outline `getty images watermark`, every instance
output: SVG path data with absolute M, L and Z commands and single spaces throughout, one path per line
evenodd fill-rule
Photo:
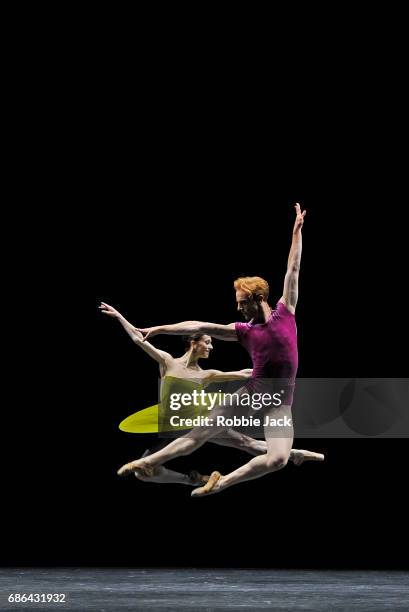
M 169 407 L 171 411 L 178 411 L 185 408 L 201 411 L 210 411 L 217 406 L 233 406 L 238 409 L 243 408 L 256 411 L 273 407 L 278 408 L 282 405 L 282 397 L 286 391 L 272 393 L 264 392 L 244 392 L 238 393 L 224 392 L 220 389 L 214 393 L 207 393 L 203 389 L 199 391 L 195 389 L 189 393 L 175 392 L 170 394 Z M 292 427 L 292 418 L 287 415 L 277 416 L 266 415 L 262 418 L 251 415 L 235 415 L 230 416 L 220 415 L 213 416 L 209 415 L 197 414 L 197 416 L 187 416 L 174 415 L 169 417 L 169 422 L 172 427 L 179 427 L 183 426 L 190 427 L 200 426 L 211 427 L 257 427 L 261 426 L 280 427 Z
M 283 437 L 294 434 L 298 438 L 409 438 L 409 378 L 330 378 L 298 378 L 295 385 L 280 386 L 283 381 L 263 379 L 244 387 L 242 382 L 217 384 L 217 388 L 206 387 L 196 382 L 167 377 L 160 384 L 158 419 L 158 433 L 166 437 L 182 435 L 190 428 L 198 426 L 227 428 L 232 427 L 254 437 L 278 436 Z

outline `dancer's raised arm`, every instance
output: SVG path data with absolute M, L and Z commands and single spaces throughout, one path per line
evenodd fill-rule
M 296 219 L 293 230 L 292 240 L 284 283 L 283 295 L 280 301 L 284 303 L 290 311 L 294 314 L 298 299 L 298 285 L 302 248 L 302 228 L 306 211 L 301 212 L 300 204 L 295 204 L 296 215 Z
M 235 323 L 225 325 L 194 321 L 186 321 L 180 323 L 150 327 L 151 328 L 137 328 L 137 330 L 143 334 L 145 340 L 159 334 L 182 335 L 204 334 L 209 335 L 217 339 L 228 341 L 237 341 L 237 335 L 235 329 Z
M 119 321 L 124 329 L 131 338 L 133 342 L 142 348 L 145 352 L 162 366 L 164 366 L 173 359 L 169 353 L 158 349 L 148 342 L 144 341 L 143 334 L 129 322 L 115 309 L 111 306 L 103 302 L 101 302 L 99 309 L 105 314 Z

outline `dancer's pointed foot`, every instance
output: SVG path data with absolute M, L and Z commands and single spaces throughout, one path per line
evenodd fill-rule
M 217 486 L 222 476 L 219 471 L 213 471 L 208 481 L 204 486 L 194 489 L 191 494 L 192 497 L 196 497 L 208 495 L 214 493 L 216 493 L 219 487 Z
M 292 452 L 292 460 L 295 465 L 299 466 L 305 461 L 324 461 L 325 457 L 323 454 L 313 452 L 311 451 L 298 449 Z
M 159 476 L 161 471 L 163 471 L 163 467 L 155 467 L 151 476 L 149 477 L 145 475 L 144 475 L 138 470 L 139 471 L 134 471 L 134 476 L 140 480 L 144 482 L 153 482 L 157 481 L 157 477 Z M 141 458 L 143 458 L 151 454 L 151 453 L 150 449 L 146 449 L 142 455 L 141 454 Z
M 132 473 L 137 472 L 141 475 L 147 477 L 153 477 L 155 470 L 155 468 L 142 459 L 139 459 L 123 465 L 116 473 L 120 476 L 126 476 Z
M 193 470 L 188 473 L 189 483 L 193 486 L 197 486 L 204 485 L 209 481 L 210 477 L 209 475 L 203 475 L 198 472 L 199 471 Z

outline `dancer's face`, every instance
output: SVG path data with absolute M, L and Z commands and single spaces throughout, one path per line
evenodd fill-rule
M 196 354 L 199 358 L 208 358 L 211 350 L 213 350 L 212 342 L 212 338 L 208 335 L 204 335 L 198 340 L 193 342 L 193 347 Z
M 245 320 L 249 321 L 252 319 L 257 317 L 259 305 L 255 299 L 242 290 L 236 290 L 236 294 L 237 310 L 241 313 Z

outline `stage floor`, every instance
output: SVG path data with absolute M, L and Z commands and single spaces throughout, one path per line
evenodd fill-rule
M 145 610 L 152 612 L 167 610 L 198 610 L 202 611 L 227 610 L 255 610 L 334 612 L 340 611 L 373 612 L 388 610 L 394 611 L 409 611 L 409 574 L 405 572 L 368 571 L 264 570 L 255 569 L 235 570 L 171 569 L 83 568 L 1 568 L 0 573 L 0 610 L 18 610 L 111 611 L 116 612 Z M 10 603 L 6 600 L 11 593 L 30 594 L 66 594 L 65 603 Z

